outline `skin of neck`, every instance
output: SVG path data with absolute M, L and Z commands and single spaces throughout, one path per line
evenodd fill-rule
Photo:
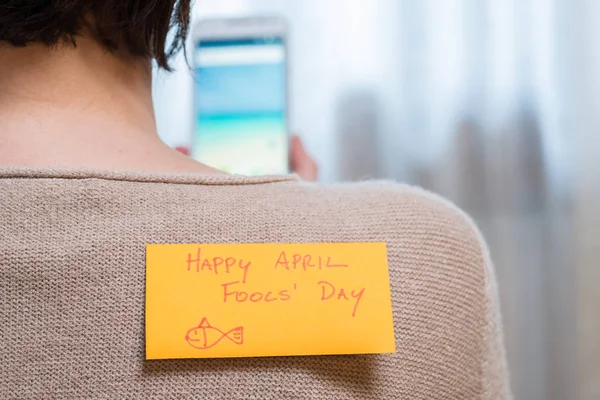
M 86 36 L 77 36 L 76 46 L 61 44 L 50 48 L 42 44 L 30 44 L 24 47 L 16 47 L 0 41 L 0 166 L 49 167 L 87 169 L 185 173 L 219 173 L 214 169 L 194 161 L 171 149 L 160 140 L 157 132 L 152 100 L 152 60 L 121 53 L 108 52 L 101 44 Z

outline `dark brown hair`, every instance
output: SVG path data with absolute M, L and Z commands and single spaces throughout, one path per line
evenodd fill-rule
M 122 50 L 122 45 L 133 56 L 154 58 L 160 67 L 170 70 L 168 59 L 184 46 L 189 27 L 191 0 L 0 0 L 0 41 L 7 41 L 16 46 L 24 46 L 30 43 L 41 43 L 52 46 L 63 43 L 76 46 L 76 38 L 84 29 L 89 32 L 110 51 Z M 167 36 L 170 36 L 171 44 L 167 44 Z

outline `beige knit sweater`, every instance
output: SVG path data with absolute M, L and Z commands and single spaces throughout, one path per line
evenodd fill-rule
M 228 176 L 160 175 L 17 169 L 0 169 L 0 399 L 422 399 L 505 399 L 510 397 L 499 316 L 495 277 L 483 241 L 470 219 L 449 203 L 425 191 L 397 184 L 377 182 L 328 186 L 298 182 L 294 177 L 268 177 L 252 178 Z M 243 359 L 144 361 L 145 244 L 150 243 L 245 243 L 354 242 L 387 241 L 397 347 L 396 355 L 290 357 Z

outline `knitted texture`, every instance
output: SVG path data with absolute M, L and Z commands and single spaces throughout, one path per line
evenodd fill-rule
M 494 276 L 487 251 L 471 221 L 454 206 L 422 190 L 392 183 L 374 182 L 328 186 L 299 182 L 293 177 L 270 177 L 252 178 L 232 176 L 159 175 L 19 169 L 0 169 L 0 399 L 329 399 L 501 399 L 510 398 Z M 234 359 L 144 361 L 145 245 L 151 243 L 256 243 L 355 242 L 387 242 L 397 353 L 390 355 L 323 356 Z

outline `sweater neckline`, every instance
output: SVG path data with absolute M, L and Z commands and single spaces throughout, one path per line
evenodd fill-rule
M 285 182 L 296 182 L 301 180 L 296 174 L 282 175 L 249 176 L 239 175 L 217 175 L 190 173 L 163 173 L 132 171 L 114 171 L 87 169 L 53 168 L 9 167 L 0 167 L 0 179 L 71 179 L 75 180 L 94 179 L 131 182 L 191 184 L 202 185 L 252 185 Z

